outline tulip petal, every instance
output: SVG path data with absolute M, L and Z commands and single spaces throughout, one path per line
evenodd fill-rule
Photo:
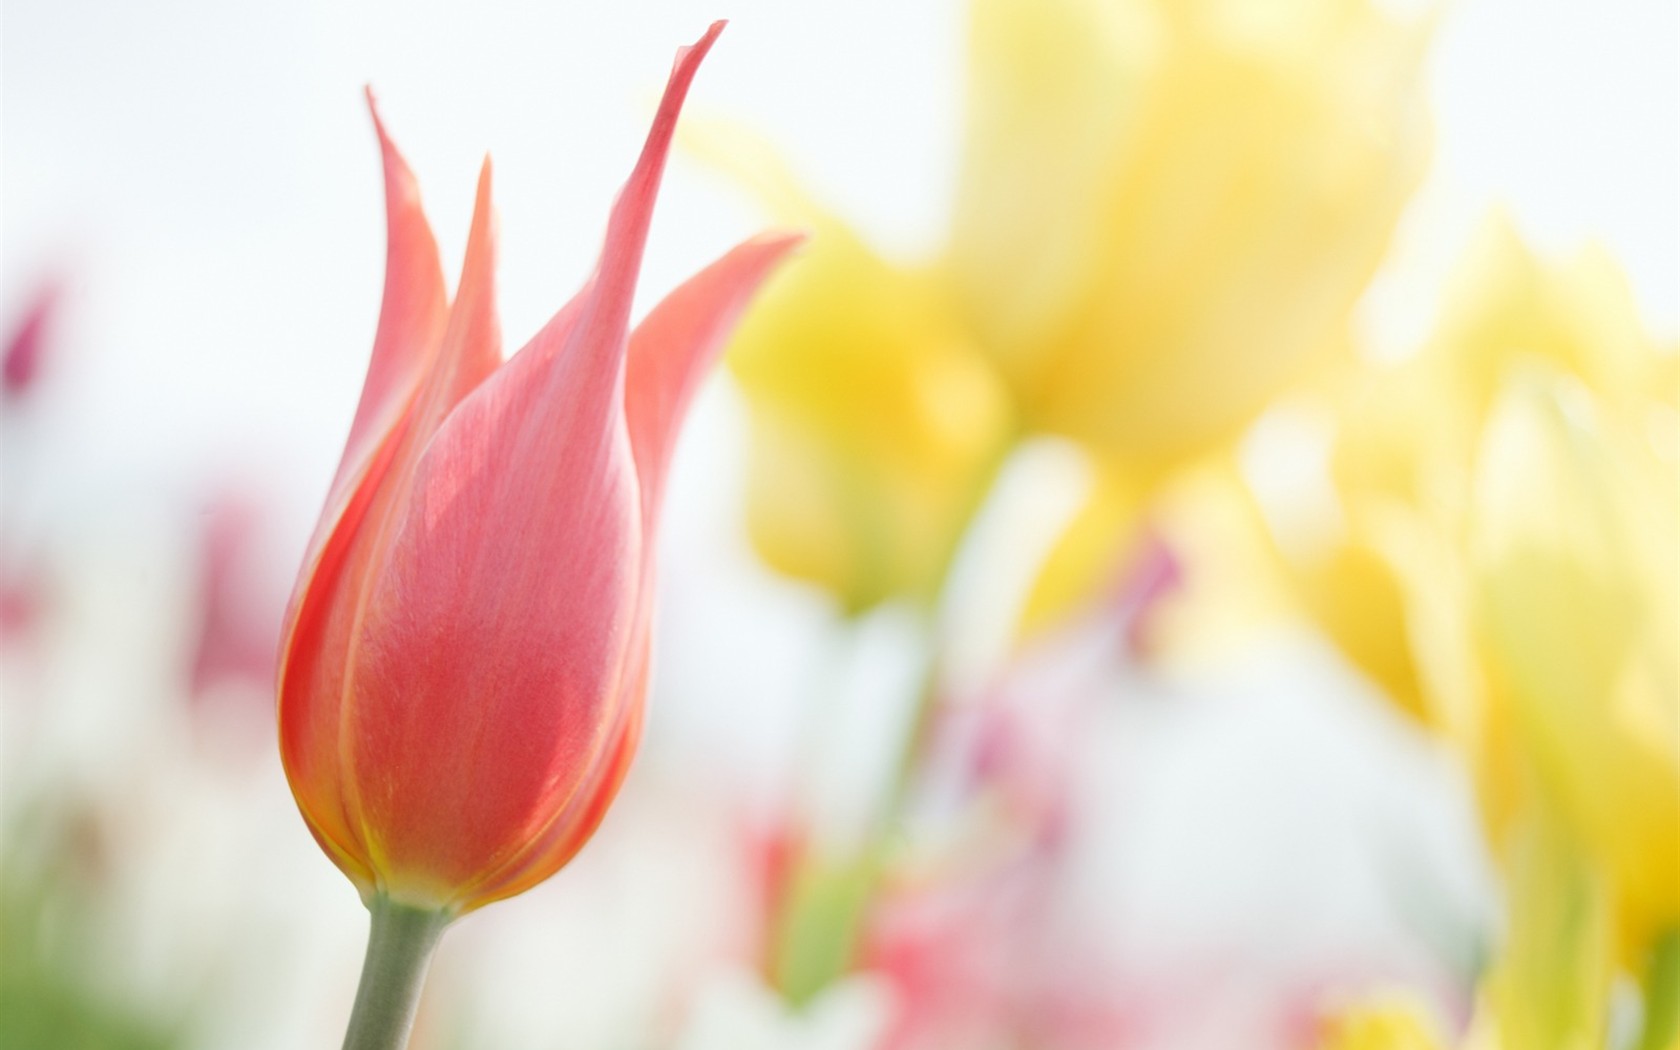
M 288 609 L 280 659 L 279 710 L 283 759 L 299 805 L 319 842 L 355 882 L 365 886 L 370 875 L 356 859 L 358 835 L 344 808 L 335 770 L 338 688 L 315 688 L 326 668 L 341 667 L 349 635 L 328 630 L 337 599 L 351 589 L 342 585 L 353 542 L 396 455 L 401 425 L 442 339 L 449 309 L 435 240 L 422 208 L 416 179 L 385 130 L 370 89 L 366 96 L 381 148 L 388 224 L 387 266 L 381 310 L 367 377 L 347 442 Z
M 408 313 L 401 286 L 381 323 L 380 336 L 393 341 L 378 345 L 362 403 L 386 414 L 397 389 L 389 386 L 397 360 L 404 361 L 402 398 L 393 421 L 365 434 L 372 447 L 364 464 L 349 466 L 327 507 L 289 615 L 279 688 L 282 753 L 295 796 L 318 838 L 339 848 L 328 850 L 351 877 L 366 888 L 370 875 L 354 857 L 365 856 L 367 844 L 351 777 L 344 777 L 344 692 L 350 681 L 360 623 L 372 578 L 394 533 L 397 509 L 404 505 L 414 466 L 430 437 L 457 402 L 494 370 L 500 358 L 493 280 L 494 237 L 490 195 L 490 169 L 487 161 L 481 176 L 460 289 L 441 333 L 418 332 L 402 320 Z M 417 210 L 412 178 L 385 138 L 387 161 L 398 176 L 391 192 Z M 423 335 L 431 340 L 417 375 L 409 379 L 419 352 L 400 340 Z M 358 436 L 353 432 L 345 463 L 352 464 Z M 416 211 L 402 213 L 411 226 Z
M 700 382 L 716 358 L 742 312 L 769 273 L 805 238 L 797 234 L 766 234 L 744 242 L 677 288 L 649 313 L 631 336 L 626 374 L 625 411 L 643 497 L 643 516 L 650 529 L 657 513 L 678 428 Z
M 385 185 L 388 232 L 387 267 L 380 316 L 368 372 L 343 456 L 331 488 L 321 527 L 326 532 L 379 445 L 398 423 L 437 350 L 448 316 L 448 299 L 434 235 L 423 212 L 416 178 L 388 135 L 370 88 L 365 95 L 380 143 Z
M 644 533 L 651 535 L 678 426 L 695 390 L 733 328 L 733 323 L 771 269 L 803 238 L 798 234 L 759 236 L 741 244 L 672 292 L 643 320 L 631 337 L 626 370 L 625 412 L 640 485 Z M 625 725 L 613 733 L 611 753 L 597 765 L 594 783 L 580 790 L 533 843 L 465 893 L 474 907 L 520 893 L 562 867 L 594 832 L 624 776 L 640 735 L 642 704 L 624 705 Z M 640 697 L 645 690 L 650 632 L 646 606 L 650 593 L 652 544 L 643 544 L 644 573 L 638 598 L 636 653 L 629 662 L 626 696 Z
M 595 763 L 589 780 L 570 796 L 566 804 L 528 843 L 474 885 L 463 888 L 456 897 L 465 911 L 519 894 L 545 880 L 571 860 L 598 828 L 624 779 L 641 736 L 645 707 L 641 701 L 622 705 L 619 724 L 608 734 L 605 757 Z M 649 633 L 644 616 L 635 655 L 628 663 L 630 675 L 621 691 L 635 702 L 644 695 L 648 677 Z
M 463 905 L 461 890 L 521 855 L 574 808 L 606 804 L 597 784 L 627 721 L 624 705 L 637 705 L 645 651 L 641 501 L 623 407 L 625 336 L 652 208 L 680 106 L 699 63 L 722 27 L 718 22 L 693 47 L 682 49 L 641 156 L 612 213 L 600 262 L 586 291 L 523 350 L 448 415 L 419 460 L 398 523 L 356 631 L 359 643 L 343 696 L 347 778 L 368 835 L 368 851 L 386 890 L 402 900 Z

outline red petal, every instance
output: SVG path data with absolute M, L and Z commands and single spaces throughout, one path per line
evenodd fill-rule
M 604 429 L 598 413 L 566 396 L 575 386 L 518 381 L 531 373 L 517 358 L 458 407 L 427 451 L 362 624 L 348 707 L 351 768 L 374 852 L 392 889 L 408 897 L 446 900 L 533 836 L 588 778 L 622 699 L 621 664 L 633 627 L 641 539 L 628 441 L 615 411 Z M 578 354 L 554 358 L 557 369 L 577 377 Z
M 354 658 L 354 644 L 374 573 L 382 563 L 418 460 L 428 439 L 455 405 L 494 369 L 500 357 L 493 284 L 494 244 L 488 161 L 481 177 L 459 294 L 441 333 L 419 330 L 403 320 L 414 313 L 388 278 L 387 304 L 356 427 L 381 414 L 395 414 L 386 429 L 354 428 L 342 468 L 293 600 L 279 686 L 282 757 L 300 807 L 341 867 L 357 881 L 367 885 L 367 840 L 344 748 L 345 692 Z M 394 210 L 412 243 L 416 219 L 435 263 L 435 247 L 420 215 L 412 178 L 382 131 Z M 405 337 L 431 339 L 424 353 L 400 341 Z M 358 440 L 373 444 L 361 463 Z M 393 225 L 393 245 L 397 243 L 399 225 Z M 409 280 L 398 288 L 422 287 Z
M 438 348 L 448 314 L 448 301 L 435 239 L 422 209 L 418 185 L 410 168 L 388 135 L 370 88 L 366 98 L 380 143 L 385 183 L 388 235 L 387 267 L 380 316 L 369 368 L 344 452 L 331 488 L 314 547 L 323 542 L 380 443 L 397 426 Z
M 323 846 L 352 879 L 365 886 L 370 875 L 360 857 L 359 832 L 343 806 L 337 774 L 337 675 L 343 665 L 348 633 L 328 630 L 331 613 L 341 593 L 352 541 L 394 456 L 400 424 L 441 341 L 448 308 L 435 240 L 423 212 L 415 178 L 387 134 L 370 91 L 366 95 L 381 147 L 387 207 L 388 242 L 385 287 L 369 370 L 347 442 L 290 603 L 280 655 L 279 714 L 282 757 L 299 806 Z

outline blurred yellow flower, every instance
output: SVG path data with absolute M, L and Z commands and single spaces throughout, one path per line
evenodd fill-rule
M 1680 627 L 1680 403 L 1675 360 L 1644 333 L 1625 279 L 1601 253 L 1589 251 L 1560 266 L 1535 259 L 1503 219 L 1490 224 L 1462 270 L 1437 333 L 1418 356 L 1397 366 L 1373 369 L 1340 404 L 1330 468 L 1340 512 L 1327 541 L 1305 555 L 1279 542 L 1305 606 L 1353 661 L 1405 708 L 1458 749 L 1471 769 L 1493 851 L 1506 875 L 1508 925 L 1500 958 L 1485 986 L 1490 1022 L 1507 1046 L 1570 1048 L 1604 1046 L 1608 989 L 1618 968 L 1646 981 L 1648 1009 L 1680 999 L 1680 989 L 1657 988 L 1655 946 L 1680 947 Z
M 1531 757 L 1544 790 L 1610 874 L 1629 944 L 1640 950 L 1663 930 L 1680 925 L 1680 474 L 1672 446 L 1660 454 L 1643 429 L 1594 400 L 1584 386 L 1552 371 L 1536 369 L 1513 382 L 1494 407 L 1478 466 L 1470 532 L 1486 661 L 1509 701 L 1524 751 Z
M 750 131 L 722 120 L 692 124 L 684 138 L 685 148 L 751 192 L 781 222 L 810 231 L 808 244 L 767 284 L 737 328 L 726 358 L 750 409 L 747 528 L 756 551 L 773 569 L 832 593 L 850 614 L 895 597 L 928 603 L 935 597 L 963 530 L 1013 441 L 1016 426 L 1007 391 L 951 308 L 949 293 L 938 273 L 890 262 L 803 190 L 772 145 Z
M 1393 23 L 1366 0 L 1299 0 L 1263 5 L 1147 0 L 974 0 L 971 13 L 968 133 L 950 239 L 932 271 L 904 270 L 881 259 L 839 223 L 808 205 L 751 144 L 726 163 L 780 210 L 790 207 L 818 228 L 809 248 L 751 312 L 732 356 L 755 419 L 748 515 L 756 548 L 774 567 L 829 588 L 852 610 L 894 595 L 927 596 L 984 484 L 1020 425 L 1077 439 L 1103 464 L 1093 507 L 1032 604 L 1044 623 L 1087 596 L 1123 544 L 1134 514 L 1165 472 L 1235 436 L 1278 391 L 1344 344 L 1345 325 L 1426 162 L 1429 136 L 1417 71 L 1427 29 Z
M 1673 361 L 1642 333 L 1627 281 L 1601 253 L 1589 250 L 1563 266 L 1538 261 L 1502 217 L 1489 222 L 1453 281 L 1453 291 L 1436 334 L 1417 356 L 1398 365 L 1367 368 L 1335 396 L 1336 433 L 1329 467 L 1339 512 L 1326 541 L 1308 546 L 1280 544 L 1306 610 L 1362 669 L 1404 709 L 1426 724 L 1478 751 L 1497 727 L 1489 723 L 1504 705 L 1487 676 L 1468 615 L 1472 586 L 1464 541 L 1476 452 L 1491 406 L 1512 373 L 1528 362 L 1544 362 L 1575 375 L 1620 415 L 1644 417 L 1659 409 L 1652 397 Z
M 1366 0 L 1296 0 L 1267 4 L 1091 0 L 975 0 L 972 10 L 969 130 L 948 264 L 965 318 L 1014 386 L 1028 427 L 1072 436 L 1114 463 L 1148 475 L 1233 437 L 1275 394 L 1336 345 L 1353 305 L 1378 264 L 1400 211 L 1421 176 L 1430 140 L 1418 70 L 1426 30 L 1393 23 Z
M 757 551 L 775 569 L 826 588 L 852 613 L 891 597 L 932 600 L 956 545 L 1012 435 L 1010 409 L 1001 383 L 949 314 L 932 276 L 896 267 L 879 257 L 840 223 L 809 210 L 803 219 L 814 228 L 808 248 L 770 283 L 738 329 L 728 360 L 751 408 L 747 527 Z

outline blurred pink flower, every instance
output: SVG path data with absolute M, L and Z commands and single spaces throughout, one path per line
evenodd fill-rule
M 36 290 L 17 325 L 8 337 L 0 370 L 0 387 L 7 401 L 16 400 L 27 393 L 38 377 L 52 324 L 57 312 L 61 294 L 61 283 L 49 278 Z
M 283 592 L 268 593 L 253 570 L 254 545 L 260 533 L 258 513 L 249 498 L 225 492 L 213 499 L 203 521 L 199 538 L 199 569 L 198 622 L 189 680 L 190 694 L 199 703 L 213 690 L 225 685 L 257 687 L 267 709 L 271 698 L 285 597 Z

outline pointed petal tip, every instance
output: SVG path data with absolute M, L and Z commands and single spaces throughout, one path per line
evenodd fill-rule
M 490 154 L 486 153 L 482 162 L 478 180 L 468 240 L 467 252 L 462 275 L 462 289 L 466 288 L 470 279 L 475 282 L 489 277 L 489 271 L 493 266 L 493 258 L 498 231 L 493 203 L 493 166 Z M 476 272 L 481 269 L 485 271 L 482 277 Z
M 380 111 L 378 97 L 370 82 L 363 86 L 363 92 L 366 105 L 382 147 L 387 150 L 395 151 Z
M 377 97 L 371 85 L 364 85 L 364 95 L 379 143 L 387 186 L 388 206 L 398 202 L 413 204 L 417 203 L 419 195 L 418 185 L 411 168 L 391 137 L 381 114 Z
M 691 77 L 700 63 L 704 59 L 727 24 L 727 20 L 721 19 L 712 22 L 703 35 L 693 43 L 678 48 L 673 64 L 670 80 L 673 85 L 681 78 Z

